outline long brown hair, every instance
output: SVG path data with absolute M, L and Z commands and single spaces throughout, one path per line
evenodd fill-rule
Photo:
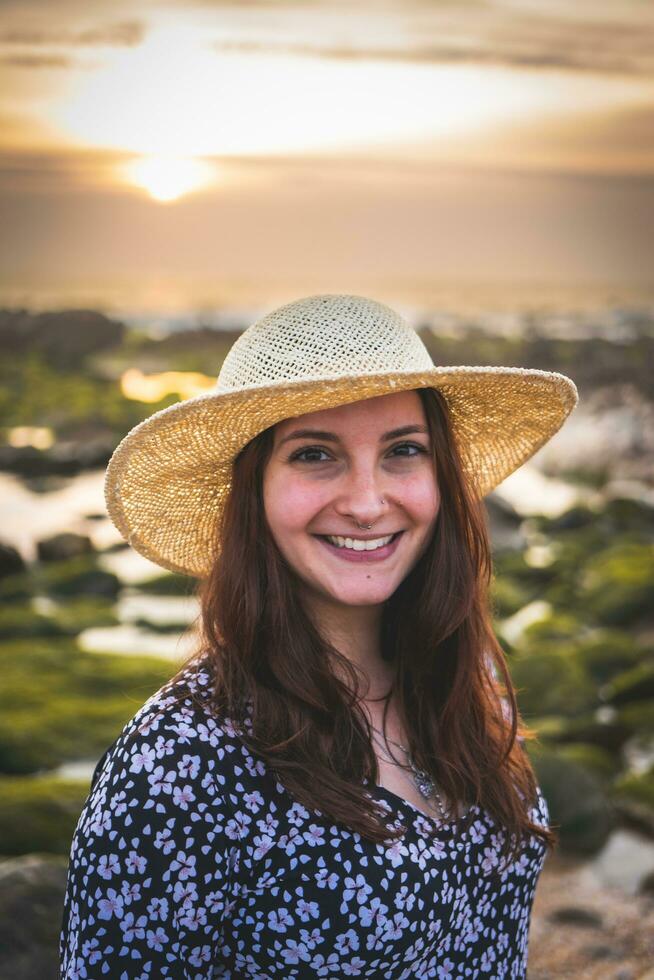
M 273 446 L 274 426 L 252 438 L 234 461 L 231 487 L 219 527 L 220 553 L 209 576 L 198 587 L 201 611 L 201 655 L 210 657 L 215 679 L 212 707 L 235 721 L 252 720 L 241 734 L 247 747 L 263 759 L 295 799 L 379 843 L 393 836 L 374 800 L 367 796 L 365 783 L 379 778 L 367 720 L 357 703 L 357 673 L 351 662 L 324 640 L 301 603 L 295 575 L 277 547 L 265 521 L 262 486 L 264 470 Z M 409 574 L 385 604 L 382 617 L 382 655 L 393 667 L 398 709 L 414 761 L 431 776 L 449 800 L 484 808 L 507 831 L 501 855 L 516 859 L 524 836 L 533 833 L 553 849 L 559 837 L 553 830 L 530 821 L 526 806 L 536 803 L 536 778 L 530 761 L 518 739 L 537 738 L 521 720 L 505 657 L 492 628 L 489 588 L 492 580 L 492 561 L 485 509 L 464 471 L 453 433 L 447 402 L 438 391 L 428 388 L 418 390 L 428 423 L 441 503 L 431 542 Z M 459 828 L 471 825 L 473 810 L 459 818 Z

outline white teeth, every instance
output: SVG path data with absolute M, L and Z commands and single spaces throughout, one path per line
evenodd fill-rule
M 344 547 L 353 550 L 359 551 L 366 550 L 370 551 L 384 546 L 392 540 L 393 536 L 392 534 L 385 537 L 366 541 L 359 539 L 346 538 L 339 536 L 332 536 L 326 535 L 327 539 L 333 544 L 340 548 Z

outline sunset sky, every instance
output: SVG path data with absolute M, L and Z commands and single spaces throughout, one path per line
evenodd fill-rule
M 181 308 L 208 302 L 254 302 L 312 291 L 375 291 L 375 295 L 420 300 L 451 286 L 654 287 L 654 4 L 649 0 L 391 0 L 385 2 L 259 2 L 78 0 L 0 0 L 0 304 L 42 306 L 60 303 Z

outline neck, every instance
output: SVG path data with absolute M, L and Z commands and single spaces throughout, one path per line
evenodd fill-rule
M 367 698 L 378 698 L 388 692 L 392 676 L 391 666 L 382 660 L 381 653 L 380 634 L 381 628 L 382 606 L 335 606 L 318 597 L 313 597 L 310 602 L 310 609 L 313 620 L 323 637 L 358 669 L 360 679 L 358 691 L 361 696 Z

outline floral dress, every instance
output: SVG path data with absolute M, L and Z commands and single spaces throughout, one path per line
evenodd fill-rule
M 246 749 L 235 725 L 201 704 L 211 696 L 211 667 L 204 660 L 186 668 L 181 680 L 168 683 L 142 706 L 99 762 L 72 841 L 60 943 L 60 980 L 107 977 L 111 980 L 209 980 L 215 978 L 371 977 L 387 980 L 406 978 L 526 978 L 529 925 L 534 892 L 545 858 L 546 844 L 531 834 L 516 861 L 501 867 L 498 851 L 504 835 L 488 814 L 474 806 L 475 817 L 466 833 L 456 833 L 461 819 L 441 824 L 436 838 L 427 833 L 433 820 L 389 790 L 370 784 L 367 791 L 404 831 L 399 841 L 377 844 L 295 801 L 265 764 Z M 531 816 L 539 825 L 548 826 L 548 808 L 540 790 Z

